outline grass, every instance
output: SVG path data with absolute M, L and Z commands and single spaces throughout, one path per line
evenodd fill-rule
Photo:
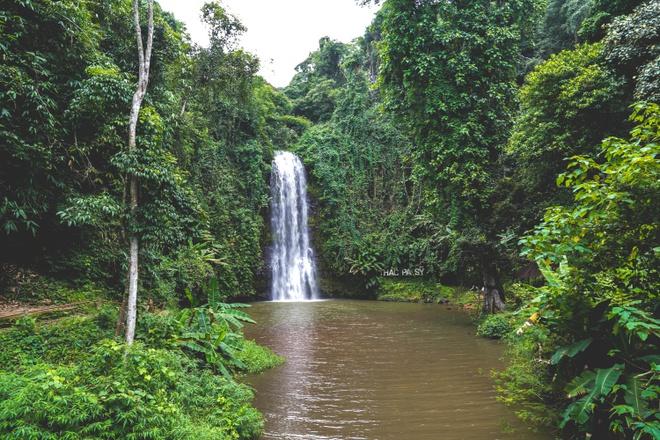
M 448 286 L 432 281 L 400 278 L 402 279 L 381 279 L 377 295 L 377 299 L 381 301 L 428 303 L 449 303 L 467 308 L 471 308 L 476 305 L 478 298 L 473 292 L 461 287 L 454 287 Z
M 245 364 L 245 372 L 253 374 L 259 373 L 271 368 L 281 365 L 284 361 L 284 357 L 278 355 L 268 348 L 257 344 L 257 343 L 251 340 L 245 340 L 242 350 L 238 354 L 238 359 Z

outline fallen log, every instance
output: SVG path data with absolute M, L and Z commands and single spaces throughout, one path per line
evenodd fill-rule
M 16 310 L 0 311 L 0 321 L 7 321 L 17 319 L 26 316 L 36 316 L 44 314 L 59 312 L 71 311 L 94 302 L 95 301 L 84 301 L 80 302 L 48 306 L 20 306 L 20 308 Z

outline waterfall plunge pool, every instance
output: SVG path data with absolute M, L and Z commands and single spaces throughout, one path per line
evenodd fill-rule
M 501 367 L 502 345 L 496 342 L 475 337 L 473 326 L 465 314 L 439 305 L 412 304 L 346 300 L 254 303 L 250 313 L 258 323 L 246 329 L 247 335 L 286 357 L 286 364 L 248 379 L 256 391 L 255 406 L 265 414 L 266 431 L 262 439 L 313 440 L 343 439 L 388 440 L 544 440 L 553 438 L 547 434 L 533 432 L 515 417 L 512 411 L 496 401 L 490 370 Z

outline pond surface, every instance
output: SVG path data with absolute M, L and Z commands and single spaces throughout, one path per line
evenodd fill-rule
M 502 345 L 474 336 L 474 328 L 465 314 L 437 305 L 338 300 L 309 302 L 267 302 L 254 304 L 250 312 L 258 324 L 247 329 L 247 335 L 287 358 L 286 364 L 249 379 L 257 393 L 255 406 L 265 414 L 266 422 L 265 439 L 316 439 L 479 440 L 539 440 L 552 438 L 547 435 L 532 432 L 515 418 L 511 410 L 496 401 L 490 370 L 501 366 Z

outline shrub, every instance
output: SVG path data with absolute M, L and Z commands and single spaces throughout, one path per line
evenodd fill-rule
M 138 322 L 139 338 L 130 348 L 112 339 L 117 313 L 116 306 L 106 305 L 93 317 L 69 317 L 47 324 L 28 317 L 19 319 L 14 326 L 0 334 L 0 439 L 54 438 L 89 439 L 156 439 L 235 440 L 257 438 L 263 429 L 263 418 L 251 404 L 253 393 L 250 388 L 233 380 L 232 374 L 241 371 L 258 372 L 281 363 L 283 359 L 252 341 L 245 341 L 241 332 L 242 322 L 253 322 L 241 309 L 242 305 L 221 304 L 217 299 L 216 289 L 210 289 L 209 305 L 175 312 L 142 313 Z
M 136 338 L 145 344 L 145 346 L 152 348 L 178 348 L 178 340 L 183 332 L 185 326 L 174 313 L 167 311 L 156 313 L 142 313 L 138 318 Z
M 504 337 L 512 331 L 514 325 L 511 313 L 501 313 L 497 314 L 488 315 L 478 326 L 477 335 L 493 339 L 499 339 Z
M 119 312 L 117 306 L 109 304 L 106 304 L 101 307 L 95 317 L 95 322 L 98 326 L 100 328 L 104 330 L 114 330 L 117 322 Z
M 540 294 L 539 289 L 533 285 L 521 282 L 516 282 L 505 286 L 505 290 L 507 298 L 507 307 L 512 309 L 517 308 L 529 303 Z
M 73 369 L 45 364 L 41 364 L 29 369 L 25 374 L 8 373 L 0 374 L 0 434 L 6 439 L 49 438 L 69 438 L 76 439 L 102 433 L 105 427 L 102 416 L 103 408 L 96 395 L 78 384 Z
M 507 368 L 493 373 L 498 394 L 498 400 L 514 408 L 517 416 L 522 420 L 535 425 L 548 427 L 555 426 L 559 420 L 560 409 L 552 404 L 563 401 L 561 390 L 553 388 L 552 375 L 546 360 L 549 355 L 548 351 L 552 345 L 551 340 L 543 327 L 539 326 L 533 326 L 527 328 L 523 334 L 510 333 L 506 340 L 505 358 L 509 361 Z
M 42 362 L 67 363 L 77 359 L 87 352 L 99 340 L 112 335 L 111 330 L 100 328 L 96 321 L 100 318 L 95 319 L 79 316 L 64 318 L 50 324 L 39 324 L 35 318 L 26 317 L 18 320 L 14 327 L 0 333 L 0 365 L 2 369 L 15 371 L 26 365 L 34 365 Z
M 7 439 L 42 438 L 73 438 L 123 439 L 140 438 L 163 439 L 249 439 L 259 434 L 263 425 L 260 415 L 249 403 L 253 396 L 249 388 L 212 374 L 207 370 L 199 370 L 195 362 L 175 351 L 147 348 L 138 342 L 129 347 L 110 340 L 105 340 L 96 345 L 85 362 L 69 366 L 56 366 L 49 364 L 38 364 L 20 373 L 0 373 L 0 436 Z
M 436 303 L 453 297 L 455 293 L 455 289 L 432 281 L 428 281 L 405 279 L 394 280 L 390 279 L 384 279 L 380 281 L 379 291 L 377 298 L 383 301 L 410 302 L 432 302 Z
M 284 362 L 284 358 L 274 353 L 273 351 L 266 347 L 258 345 L 256 342 L 249 340 L 245 340 L 242 345 L 242 347 L 237 353 L 237 357 L 244 366 L 244 371 L 251 373 L 258 373 L 281 364 Z
M 14 300 L 31 303 L 39 303 L 46 300 L 50 303 L 70 303 L 82 301 L 93 301 L 108 297 L 108 292 L 101 286 L 90 282 L 80 283 L 76 285 L 38 274 L 34 272 L 13 267 L 4 266 L 2 270 L 7 270 L 10 274 L 2 274 L 6 280 L 1 281 L 6 284 L 1 293 L 9 299 Z
M 543 222 L 521 241 L 524 255 L 535 259 L 546 281 L 529 309 L 540 317 L 539 323 L 553 338 L 544 355 L 549 362 L 554 385 L 563 391 L 563 418 L 560 424 L 563 438 L 584 438 L 587 433 L 596 438 L 604 438 L 614 432 L 621 438 L 643 439 L 660 437 L 660 424 L 657 418 L 658 374 L 658 342 L 660 338 L 660 322 L 657 318 L 659 282 L 658 264 L 660 227 L 657 201 L 660 196 L 660 143 L 660 105 L 648 103 L 635 104 L 631 120 L 637 124 L 629 139 L 609 138 L 603 141 L 598 157 L 576 156 L 571 158 L 568 171 L 557 178 L 557 183 L 572 191 L 575 202 L 569 206 L 555 206 L 547 210 Z
M 172 304 L 183 299 L 185 290 L 193 292 L 196 296 L 200 296 L 205 284 L 214 275 L 213 264 L 217 261 L 215 256 L 217 251 L 211 242 L 193 243 L 189 241 L 186 246 L 181 246 L 173 256 L 163 256 L 154 272 L 154 285 L 151 292 L 156 301 L 168 304 Z

